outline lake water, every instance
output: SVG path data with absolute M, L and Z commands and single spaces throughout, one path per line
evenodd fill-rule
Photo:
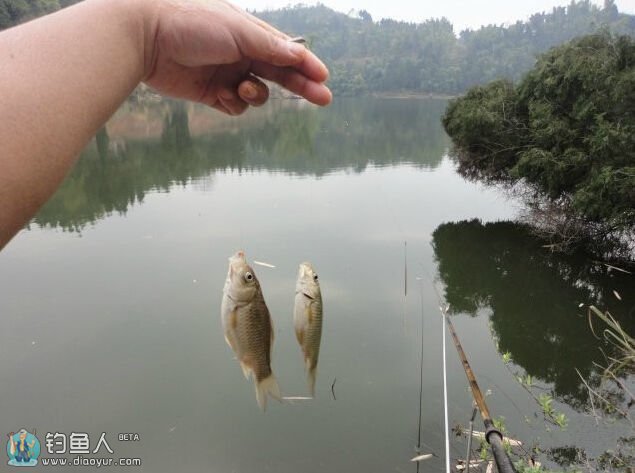
M 4 324 L 0 333 L 0 418 L 3 432 L 36 429 L 45 456 L 45 433 L 89 433 L 92 448 L 103 431 L 116 457 L 139 457 L 143 465 L 126 471 L 173 472 L 363 472 L 416 471 L 413 463 L 419 428 L 419 385 L 422 372 L 421 451 L 438 455 L 421 465 L 425 471 L 443 471 L 442 327 L 436 290 L 450 305 L 456 328 L 494 416 L 504 416 L 507 429 L 530 447 L 535 441 L 545 448 L 578 444 L 596 456 L 625 430 L 596 424 L 586 413 L 587 394 L 573 368 L 593 376 L 593 361 L 603 361 L 579 303 L 595 303 L 618 314 L 634 315 L 633 276 L 598 269 L 581 259 L 551 255 L 510 220 L 518 214 L 518 205 L 496 190 L 465 181 L 455 173 L 448 151 L 451 143 L 438 123 L 446 102 L 438 100 L 340 99 L 327 109 L 317 109 L 299 101 L 275 101 L 240 118 L 227 118 L 204 108 L 174 102 L 124 106 L 91 144 L 56 195 L 0 255 L 0 311 Z M 221 332 L 220 306 L 228 256 L 243 248 L 249 259 L 273 263 L 275 269 L 255 265 L 275 325 L 273 368 L 285 396 L 306 396 L 306 379 L 292 324 L 295 278 L 299 262 L 312 261 L 320 276 L 324 306 L 324 326 L 315 400 L 270 404 L 265 414 L 257 408 L 252 382 L 246 381 Z M 448 338 L 449 424 L 468 424 L 472 401 L 459 360 Z M 570 419 L 565 432 L 544 421 L 537 402 L 515 379 L 528 373 L 534 377 L 535 395 L 549 391 L 556 399 L 554 406 Z M 465 440 L 451 436 L 452 459 L 464 457 Z M 118 433 L 139 433 L 138 442 L 118 441 Z M 501 354 L 510 353 L 513 362 L 505 365 Z M 407 265 L 407 295 L 404 286 L 404 259 Z M 85 457 L 109 456 L 106 451 Z

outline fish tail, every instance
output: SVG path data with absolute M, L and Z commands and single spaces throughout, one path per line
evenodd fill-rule
M 252 373 L 252 369 L 245 363 L 241 361 L 240 364 L 243 374 L 247 380 L 248 380 L 250 376 Z
M 256 392 L 256 396 L 259 407 L 264 411 L 266 410 L 267 400 L 268 395 L 280 401 L 282 400 L 282 398 L 277 380 L 272 372 L 268 377 L 256 382 L 255 384 Z
M 316 381 L 317 367 L 315 366 L 313 367 L 309 367 L 308 370 L 307 374 L 308 386 L 311 397 L 315 397 L 315 387 Z

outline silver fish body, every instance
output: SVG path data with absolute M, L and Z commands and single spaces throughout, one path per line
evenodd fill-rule
M 300 264 L 297 278 L 294 311 L 294 326 L 296 337 L 302 351 L 307 372 L 308 386 L 311 396 L 315 396 L 315 386 L 322 331 L 323 315 L 322 296 L 317 274 L 311 264 L 307 262 Z
M 243 252 L 239 251 L 229 259 L 229 268 L 223 291 L 223 295 L 221 307 L 221 315 L 225 339 L 236 355 L 246 378 L 252 376 L 254 380 L 258 405 L 265 410 L 268 396 L 281 400 L 279 386 L 271 368 L 271 353 L 274 337 L 273 327 L 269 311 L 265 302 L 260 285 L 253 270 L 247 263 Z

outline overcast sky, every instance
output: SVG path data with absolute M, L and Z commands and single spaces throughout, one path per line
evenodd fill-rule
M 512 23 L 519 19 L 523 20 L 528 18 L 531 14 L 540 11 L 550 11 L 555 6 L 566 6 L 570 0 L 417 0 L 321 0 L 322 3 L 336 10 L 346 13 L 353 9 L 357 10 L 366 9 L 377 20 L 384 17 L 415 22 L 419 22 L 428 18 L 446 17 L 454 24 L 456 33 L 467 27 L 476 28 L 485 24 L 491 24 Z M 260 10 L 279 8 L 298 3 L 300 1 L 278 0 L 232 0 L 244 8 Z M 635 14 L 635 0 L 616 0 L 619 11 Z M 595 4 L 602 5 L 604 0 L 592 0 Z M 318 1 L 307 0 L 300 3 L 313 4 Z

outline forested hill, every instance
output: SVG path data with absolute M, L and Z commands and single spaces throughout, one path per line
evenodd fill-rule
M 0 0 L 0 30 L 13 26 L 17 24 L 37 17 L 42 15 L 56 11 L 67 6 L 78 2 L 78 0 Z
M 456 34 L 451 23 L 445 19 L 427 20 L 421 23 L 411 23 L 388 20 L 374 21 L 366 11 L 348 15 L 334 11 L 323 5 L 311 6 L 300 5 L 272 11 L 256 12 L 258 16 L 290 33 L 304 36 L 310 43 L 310 47 L 324 59 L 331 69 L 330 85 L 336 95 L 358 95 L 368 93 L 390 93 L 407 92 L 441 94 L 457 94 L 474 85 L 485 83 L 498 78 L 517 79 L 532 67 L 538 54 L 575 37 L 605 29 L 618 33 L 635 35 L 635 16 L 620 13 L 612 0 L 606 0 L 602 8 L 584 0 L 577 2 L 573 1 L 566 7 L 554 8 L 550 13 L 537 13 L 525 22 L 520 21 L 508 26 L 491 25 L 475 30 L 466 30 Z M 68 5 L 77 0 L 0 0 L 0 29 Z
M 445 19 L 428 20 L 421 23 L 410 23 L 387 20 L 376 21 L 364 10 L 353 16 L 336 12 L 324 6 L 297 6 L 280 10 L 256 13 L 262 18 L 285 31 L 304 36 L 309 40 L 312 49 L 326 61 L 332 72 L 331 86 L 338 95 L 354 95 L 367 92 L 393 92 L 404 91 L 443 94 L 461 93 L 471 86 L 500 78 L 517 79 L 532 67 L 538 54 L 575 37 L 604 29 L 619 33 L 635 35 L 635 16 L 620 13 L 612 0 L 607 0 L 602 8 L 584 0 L 553 9 L 550 13 L 536 13 L 526 22 L 519 21 L 509 26 L 488 26 L 475 30 L 465 30 L 456 35 L 451 23 Z

